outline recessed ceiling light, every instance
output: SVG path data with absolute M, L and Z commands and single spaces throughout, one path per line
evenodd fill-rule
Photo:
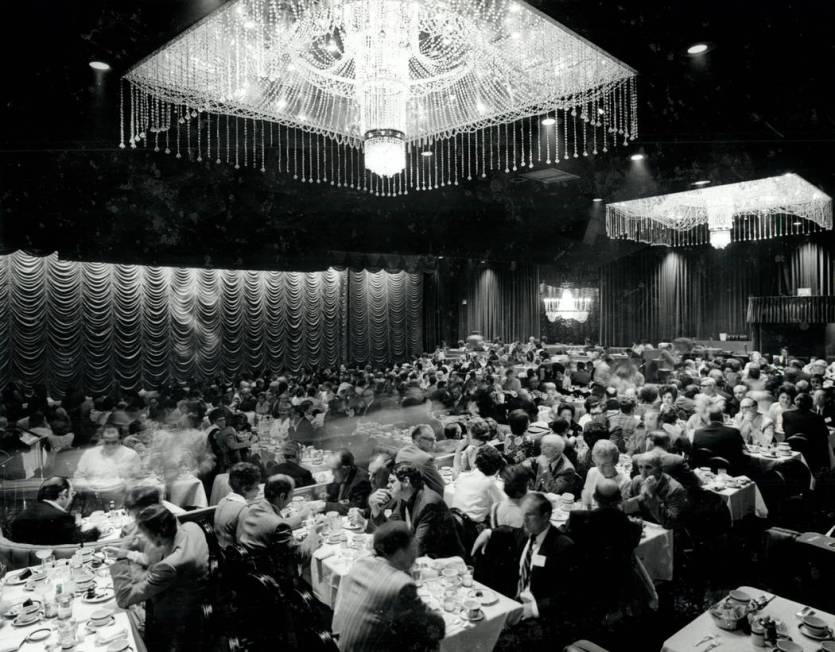
M 442 255 L 440 255 L 438 256 L 437 257 L 438 260 L 443 260 L 444 258 L 444 256 Z
M 631 161 L 641 161 L 645 159 L 645 154 L 641 153 L 635 153 L 630 156 Z
M 695 55 L 702 54 L 708 51 L 709 47 L 707 43 L 697 43 L 692 45 L 687 49 L 687 53 L 691 55 Z
M 555 124 L 556 120 L 553 118 L 548 117 L 548 118 L 543 119 L 540 123 L 545 126 L 550 126 L 554 124 Z
M 700 180 L 693 182 L 692 185 L 697 186 L 703 186 L 711 183 L 711 181 L 709 180 Z
M 89 62 L 89 66 L 93 69 L 99 71 L 108 71 L 112 68 L 108 63 L 101 61 L 94 60 Z
M 603 200 L 603 199 L 599 197 L 594 197 L 592 201 L 596 203 L 602 202 Z
M 425 157 L 429 157 L 433 156 L 433 152 L 429 150 L 425 150 L 421 152 L 421 156 Z
M 487 261 L 483 259 L 479 262 L 482 264 L 486 264 Z

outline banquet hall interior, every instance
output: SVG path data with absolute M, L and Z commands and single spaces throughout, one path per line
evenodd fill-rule
M 833 230 L 833 3 L 523 0 L 29 0 L 4 6 L 0 160 L 0 650 L 171 651 L 565 650 L 571 652 L 834 651 L 835 645 L 835 241 Z

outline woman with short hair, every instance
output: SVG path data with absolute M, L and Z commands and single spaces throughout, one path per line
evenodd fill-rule
M 615 443 L 607 439 L 601 439 L 596 442 L 592 448 L 591 455 L 594 466 L 588 472 L 581 495 L 582 503 L 590 509 L 596 506 L 594 498 L 594 491 L 599 479 L 604 478 L 613 480 L 622 488 L 630 479 L 620 473 L 616 466 L 619 460 L 620 453 Z

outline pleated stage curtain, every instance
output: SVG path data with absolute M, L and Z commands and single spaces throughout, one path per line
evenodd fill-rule
M 750 332 L 746 319 L 749 297 L 796 293 L 796 287 L 811 287 L 813 294 L 833 294 L 833 255 L 824 244 L 808 242 L 792 247 L 777 243 L 735 243 L 732 248 L 722 251 L 706 248 L 695 251 L 675 251 L 657 248 L 649 248 L 601 268 L 601 317 L 600 342 L 607 345 L 624 346 L 645 338 L 651 341 L 669 341 L 677 337 L 692 337 L 698 339 L 716 339 L 720 332 L 744 335 Z
M 472 331 L 478 331 L 488 340 L 499 336 L 506 342 L 518 340 L 526 341 L 529 336 L 540 337 L 540 304 L 538 267 L 533 265 L 519 265 L 515 270 L 486 268 L 470 271 L 466 291 L 465 321 L 462 336 Z
M 97 395 L 118 386 L 127 389 L 148 388 L 179 380 L 221 377 L 229 379 L 244 371 L 318 368 L 350 361 L 378 365 L 422 352 L 423 284 L 422 273 L 367 271 L 278 272 L 152 267 L 58 260 L 57 256 L 37 257 L 18 252 L 0 258 L 0 386 L 13 379 L 29 383 L 45 383 L 53 396 L 62 396 L 67 386 L 78 385 Z

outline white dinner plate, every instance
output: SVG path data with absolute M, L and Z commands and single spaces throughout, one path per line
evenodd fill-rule
M 97 591 L 95 597 L 89 599 L 86 595 L 82 597 L 82 601 L 89 604 L 96 604 L 108 601 L 112 599 L 115 595 L 114 590 L 109 588 L 105 588 Z

